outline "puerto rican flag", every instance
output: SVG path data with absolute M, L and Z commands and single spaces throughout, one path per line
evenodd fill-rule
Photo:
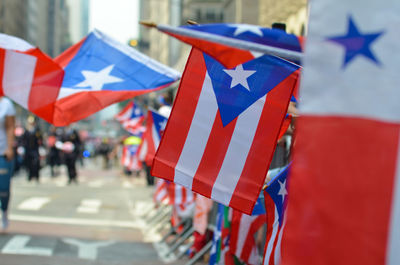
M 143 145 L 144 150 L 140 150 L 139 156 L 145 159 L 140 161 L 144 161 L 149 165 L 151 165 L 154 157 L 159 145 L 161 138 L 161 136 L 165 129 L 168 119 L 168 118 L 164 116 L 153 110 L 149 110 L 147 116 L 146 130 L 143 135 Z
M 256 244 L 255 235 L 260 228 L 265 224 L 266 220 L 266 213 L 264 205 L 264 198 L 263 196 L 258 199 L 254 208 L 252 215 L 248 215 L 233 209 L 231 225 L 230 248 L 230 252 L 246 264 L 255 265 L 261 264 L 260 255 Z
M 132 100 L 131 102 L 126 105 L 115 117 L 115 119 L 119 121 L 124 129 L 130 133 L 133 134 L 137 135 L 142 133 L 146 130 L 143 124 L 145 119 L 145 117 L 140 107 L 136 105 Z
M 285 223 L 285 212 L 287 204 L 287 182 L 289 171 L 289 166 L 288 166 L 268 183 L 264 193 L 266 216 L 267 232 L 264 253 L 264 258 L 263 265 L 279 265 L 281 258 L 281 244 Z
M 194 48 L 187 62 L 185 73 L 179 89 L 165 133 L 153 163 L 152 174 L 180 184 L 216 201 L 244 212 L 250 214 L 261 190 L 274 151 L 281 126 L 284 119 L 293 89 L 296 84 L 298 75 L 298 66 L 291 63 L 272 56 L 265 55 L 242 64 L 238 61 L 234 69 L 228 69 L 212 58 Z
M 139 170 L 142 168 L 140 163 L 139 162 L 136 154 L 138 149 L 138 145 L 124 145 L 123 147 L 121 159 L 121 164 L 126 168 L 130 170 Z
M 144 117 L 144 115 L 140 107 L 135 104 L 134 101 L 130 101 L 115 117 L 115 119 L 121 123 L 123 123 L 132 119 L 136 119 L 139 118 Z
M 21 39 L 4 34 L 0 34 L 0 95 L 5 95 L 26 109 L 27 109 L 43 119 L 51 123 L 53 119 L 54 105 L 56 101 L 59 89 L 62 82 L 64 73 L 61 67 L 50 58 L 35 47 Z
M 80 42 L 70 48 L 55 59 L 64 69 L 65 73 L 61 88 L 57 98 L 53 124 L 57 126 L 63 126 L 86 117 L 111 104 L 124 100 L 168 86 L 180 78 L 180 74 L 176 71 L 166 66 L 161 64 L 130 47 L 117 42 L 99 31 L 95 30 Z
M 282 243 L 282 265 L 346 264 L 357 265 L 400 265 L 400 96 L 400 52 L 400 1 L 337 1 L 321 0 L 312 2 L 310 13 L 310 24 L 304 63 L 304 73 L 300 89 L 300 116 L 296 125 L 297 132 L 290 183 L 290 197 L 287 215 L 287 221 Z
M 189 36 L 173 31 L 171 27 L 167 27 L 159 26 L 158 29 L 206 53 L 216 59 L 226 67 L 231 68 L 235 67 L 237 64 L 237 60 L 244 62 L 254 59 L 254 53 L 244 50 L 235 49 L 210 40 L 206 35 L 211 35 L 218 36 L 222 41 L 224 38 L 235 39 L 245 42 L 252 43 L 274 47 L 300 53 L 302 50 L 302 45 L 303 39 L 292 34 L 288 34 L 281 30 L 261 27 L 256 25 L 242 24 L 223 24 L 188 25 L 177 28 L 189 33 Z M 233 57 L 232 52 L 236 53 Z

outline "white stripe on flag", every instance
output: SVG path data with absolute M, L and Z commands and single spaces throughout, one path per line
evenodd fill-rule
M 239 227 L 237 243 L 236 248 L 236 253 L 235 253 L 237 257 L 241 257 L 242 251 L 243 251 L 247 235 L 248 235 L 252 220 L 252 217 L 248 215 L 244 214 L 241 214 L 240 222 Z
M 272 225 L 273 229 L 272 234 L 268 242 L 267 243 L 267 247 L 264 259 L 264 265 L 268 265 L 269 263 L 270 257 L 273 250 L 275 239 L 277 235 L 279 225 L 277 224 L 278 222 L 278 213 L 276 207 L 274 207 L 274 216 L 275 214 L 274 222 Z M 269 226 L 268 223 L 267 225 Z
M 12 51 L 6 51 L 4 65 L 3 82 L 3 86 L 4 94 L 23 107 L 28 109 L 28 103 L 36 65 L 37 59 L 36 57 Z
M 397 165 L 395 177 L 394 182 L 393 197 L 390 226 L 389 232 L 388 261 L 387 265 L 396 265 L 400 264 L 400 205 L 400 136 L 399 141 L 398 147 L 399 149 L 397 157 Z
M 174 181 L 183 185 L 191 189 L 194 176 L 201 160 L 212 128 L 218 108 L 215 95 L 213 89 L 211 79 L 207 72 L 203 85 L 189 131 L 183 148 L 177 164 L 175 168 L 175 174 Z
M 155 150 L 157 150 L 160 141 L 158 133 L 157 133 L 155 124 L 153 124 L 152 129 L 152 134 Z
M 146 160 L 145 159 L 145 157 L 147 153 L 148 144 L 146 139 L 145 139 L 140 150 L 139 156 L 139 160 L 142 161 Z
M 174 201 L 175 205 L 179 205 L 183 203 L 182 198 L 183 200 L 182 191 L 182 186 L 178 185 L 180 184 L 175 184 L 175 196 Z
M 222 165 L 213 187 L 211 198 L 226 205 L 229 205 L 230 200 L 238 182 L 242 172 L 251 146 L 256 132 L 261 114 L 266 100 L 266 95 L 257 101 L 239 116 L 227 151 Z
M 274 261 L 276 265 L 280 264 L 281 258 L 281 243 L 284 230 L 286 223 L 286 215 L 284 218 L 284 223 L 282 225 L 281 229 L 279 231 L 278 238 L 274 254 Z

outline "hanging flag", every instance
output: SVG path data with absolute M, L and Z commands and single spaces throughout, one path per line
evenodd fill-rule
M 141 169 L 142 168 L 140 163 L 139 162 L 136 154 L 138 149 L 138 145 L 123 145 L 122 155 L 121 158 L 121 162 L 122 166 L 131 171 L 135 170 L 136 171 Z
M 233 209 L 231 227 L 230 248 L 230 252 L 238 258 L 242 262 L 245 264 L 254 265 L 262 264 L 261 263 L 260 255 L 256 244 L 255 235 L 259 230 L 266 222 L 266 212 L 264 206 L 264 196 L 260 196 L 254 208 L 252 215 L 248 215 Z
M 0 34 L 0 95 L 9 97 L 12 100 L 43 119 L 51 123 L 53 118 L 54 106 L 60 88 L 64 73 L 61 67 L 50 58 L 39 50 L 23 40 L 15 37 L 4 34 Z
M 154 202 L 158 204 L 163 203 L 169 204 L 169 196 L 167 186 L 168 184 L 166 180 L 157 178 L 156 181 L 155 190 L 153 196 L 153 198 Z
M 130 47 L 117 42 L 100 32 L 95 30 L 80 42 L 70 48 L 55 59 L 65 70 L 65 75 L 62 83 L 62 87 L 58 96 L 54 116 L 54 124 L 58 126 L 63 126 L 86 117 L 111 104 L 124 100 L 168 86 L 180 78 L 180 73 L 152 59 Z
M 301 115 L 296 124 L 296 139 L 290 183 L 290 197 L 285 231 L 282 242 L 282 265 L 344 264 L 361 265 L 391 265 L 400 264 L 400 108 L 399 100 L 400 37 L 400 2 L 395 0 L 382 2 L 370 0 L 362 1 L 336 1 L 320 0 L 311 4 L 309 34 L 304 61 L 304 71 L 300 92 L 301 98 L 300 111 Z
M 253 59 L 255 51 L 263 53 L 278 56 L 299 63 L 302 49 L 302 38 L 292 34 L 288 34 L 282 30 L 265 28 L 256 25 L 240 24 L 206 24 L 202 25 L 190 25 L 178 27 L 174 27 L 165 25 L 156 25 L 157 29 L 201 50 L 214 58 L 228 68 L 234 68 L 237 64 L 236 62 L 239 58 L 243 63 Z
M 263 265 L 279 265 L 281 258 L 281 243 L 284 226 L 285 211 L 287 203 L 287 180 L 289 172 L 289 166 L 284 169 L 269 182 L 264 192 L 266 215 L 267 232 L 264 253 L 264 258 Z
M 166 131 L 155 158 L 151 174 L 180 184 L 216 201 L 244 212 L 250 214 L 261 190 L 276 144 L 282 122 L 285 116 L 293 88 L 297 80 L 297 66 L 272 56 L 265 55 L 243 64 L 239 64 L 233 69 L 227 69 L 207 55 L 193 48 L 187 64 L 185 73 L 178 92 Z

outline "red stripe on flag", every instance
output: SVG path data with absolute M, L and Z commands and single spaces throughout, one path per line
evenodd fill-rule
M 6 51 L 4 49 L 0 48 L 0 96 L 4 96 L 3 83 L 4 64 L 5 56 Z
M 253 218 L 256 220 L 252 220 L 251 225 L 244 244 L 244 248 L 246 248 L 246 251 L 242 251 L 241 254 L 241 259 L 247 262 L 249 262 L 250 255 L 253 253 L 252 249 L 257 247 L 256 244 L 255 237 L 255 233 L 259 230 L 261 226 L 265 224 L 265 217 L 264 215 L 260 215 L 256 217 Z
M 106 107 L 111 104 L 124 100 L 129 99 L 135 96 L 143 94 L 160 88 L 145 90 L 127 91 L 114 91 L 108 90 L 85 92 L 79 92 L 58 100 L 55 105 L 54 120 L 53 124 L 56 126 L 65 126 L 75 121 L 77 121 L 87 117 L 92 114 Z
M 62 83 L 64 75 L 64 71 L 59 65 L 55 64 L 53 60 L 49 57 L 36 48 L 37 49 L 30 50 L 28 54 L 35 56 L 38 58 L 35 69 L 34 76 L 31 87 L 28 104 L 28 109 L 43 119 L 51 123 L 53 122 L 54 105 L 58 96 Z
M 310 265 L 325 264 L 384 265 L 386 261 L 390 216 L 392 205 L 394 180 L 398 158 L 400 125 L 359 118 L 301 116 L 297 124 L 297 133 L 291 177 L 289 184 L 290 196 L 287 215 L 287 221 L 282 242 L 282 264 L 305 264 Z
M 216 43 L 210 43 L 210 41 L 198 39 L 187 37 L 180 35 L 176 35 L 168 32 L 164 32 L 182 41 L 200 49 L 212 57 L 216 58 L 217 60 L 227 68 L 233 68 L 239 64 L 242 64 L 255 58 L 252 53 L 246 50 L 235 49 L 231 47 Z
M 266 100 L 254 138 L 242 172 L 233 194 L 229 205 L 237 209 L 242 209 L 245 213 L 250 214 L 259 195 L 263 185 L 276 145 L 277 140 L 282 123 L 285 116 L 293 89 L 296 83 L 299 72 L 297 70 L 267 94 Z
M 207 197 L 211 197 L 213 186 L 221 167 L 225 157 L 226 152 L 229 146 L 230 141 L 236 124 L 237 118 L 231 122 L 224 128 L 219 111 L 217 111 L 213 126 L 211 131 L 202 157 L 194 177 L 193 179 L 192 190 L 193 190 Z
M 166 129 L 160 143 L 160 147 L 156 154 L 152 168 L 152 175 L 164 178 L 173 182 L 175 173 L 175 167 L 178 161 L 185 143 L 196 108 L 206 74 L 204 58 L 202 53 L 196 49 L 192 49 L 183 76 L 177 95 L 175 102 L 185 101 L 188 104 L 174 104 Z M 185 76 L 185 72 L 190 72 L 190 78 Z M 199 59 L 204 67 L 205 68 L 199 67 Z M 180 89 L 184 87 L 186 89 Z

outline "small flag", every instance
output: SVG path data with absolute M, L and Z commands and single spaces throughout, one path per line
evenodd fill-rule
M 284 228 L 284 223 L 285 211 L 287 203 L 287 182 L 289 171 L 289 166 L 284 169 L 268 183 L 266 188 L 264 191 L 266 215 L 267 232 L 266 241 L 264 252 L 264 265 L 279 265 L 281 258 L 281 245 L 282 235 Z

